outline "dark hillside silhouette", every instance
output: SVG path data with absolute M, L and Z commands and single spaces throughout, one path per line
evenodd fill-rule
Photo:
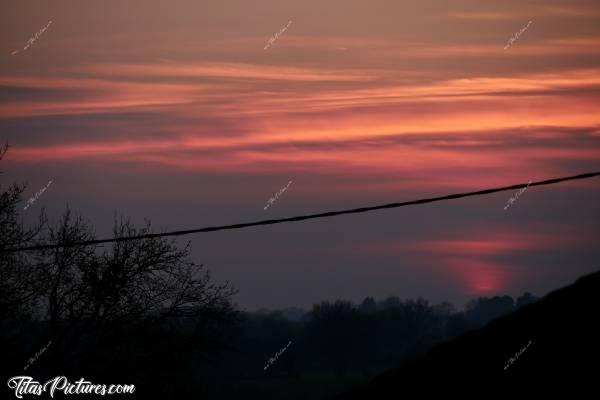
M 484 398 L 488 397 L 490 392 L 502 392 L 510 390 L 511 395 L 521 397 L 520 391 L 526 390 L 536 394 L 534 398 L 541 398 L 541 393 L 550 394 L 559 389 L 571 391 L 590 388 L 589 394 L 597 392 L 598 375 L 600 371 L 598 364 L 600 352 L 600 326 L 599 321 L 600 271 L 581 278 L 572 285 L 553 292 L 532 304 L 526 305 L 509 314 L 492 321 L 484 327 L 432 348 L 429 352 L 377 377 L 367 384 L 356 387 L 338 396 L 338 400 L 399 398 L 410 393 L 424 394 L 442 392 L 446 395 L 486 394 Z M 527 295 L 521 302 L 529 299 Z

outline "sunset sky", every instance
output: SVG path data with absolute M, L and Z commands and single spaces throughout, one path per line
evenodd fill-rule
M 0 165 L 2 187 L 11 182 L 28 183 L 23 204 L 51 180 L 52 184 L 22 216 L 31 224 L 42 206 L 55 221 L 68 205 L 92 223 L 99 238 L 108 236 L 115 215 L 131 216 L 136 225 L 149 218 L 156 231 L 190 229 L 388 203 L 540 180 L 600 170 L 600 3 L 596 0 L 531 1 L 269 0 L 152 0 L 40 1 L 20 0 L 0 4 L 0 144 L 11 144 Z M 362 214 L 182 237 L 181 244 L 191 240 L 194 260 L 208 267 L 217 281 L 229 280 L 240 291 L 235 300 L 243 308 L 307 306 L 322 300 L 422 296 L 434 302 L 448 300 L 460 307 L 472 296 L 519 295 L 528 290 L 540 296 L 600 267 L 600 177 L 525 190 L 507 211 L 504 207 L 517 191 Z M 290 184 L 265 211 L 264 206 L 292 180 Z M 28 40 L 47 27 L 25 51 Z M 532 21 L 507 49 L 503 48 Z

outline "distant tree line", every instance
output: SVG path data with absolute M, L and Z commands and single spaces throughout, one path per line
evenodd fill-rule
M 293 382 L 304 382 L 281 398 L 323 398 L 315 395 L 318 391 L 322 396 L 340 391 L 351 382 L 358 383 L 386 370 L 394 367 L 439 343 L 480 327 L 500 316 L 537 299 L 529 293 L 525 293 L 514 301 L 510 296 L 494 297 L 479 297 L 468 302 L 464 311 L 458 311 L 449 302 L 433 305 L 423 298 L 402 300 L 397 297 L 389 297 L 379 302 L 368 296 L 358 305 L 342 300 L 317 304 L 306 314 L 296 308 L 277 311 L 243 312 L 240 317 L 240 330 L 234 347 L 237 351 L 224 354 L 218 366 L 214 365 L 205 373 L 213 375 L 211 393 L 218 394 L 224 398 L 233 398 L 243 395 L 250 398 L 263 398 L 273 392 L 274 388 L 283 385 L 293 386 Z M 269 357 L 287 344 L 291 339 L 292 344 L 266 372 L 262 370 Z M 323 381 L 334 382 L 328 390 L 321 388 Z

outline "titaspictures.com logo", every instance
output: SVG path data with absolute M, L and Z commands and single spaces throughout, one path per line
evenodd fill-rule
M 25 395 L 31 394 L 40 396 L 47 391 L 53 399 L 55 391 L 62 391 L 65 395 L 76 394 L 95 394 L 99 395 L 114 394 L 133 394 L 135 391 L 135 385 L 119 384 L 112 384 L 108 386 L 104 384 L 93 384 L 89 381 L 85 381 L 83 377 L 74 383 L 69 383 L 65 376 L 58 376 L 50 380 L 43 384 L 34 380 L 29 376 L 18 376 L 8 379 L 8 387 L 15 390 L 15 396 L 20 399 Z

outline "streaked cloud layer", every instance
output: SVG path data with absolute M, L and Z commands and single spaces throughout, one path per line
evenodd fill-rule
M 77 170 L 69 175 L 73 182 L 89 178 L 99 184 L 80 196 L 77 204 L 89 205 L 90 218 L 101 220 L 109 209 L 130 212 L 125 203 L 105 194 L 119 191 L 121 198 L 142 201 L 133 187 L 119 186 L 110 174 L 135 180 L 153 179 L 155 185 L 186 196 L 194 191 L 183 184 L 192 176 L 201 177 L 212 199 L 199 198 L 196 204 L 217 221 L 228 222 L 232 212 L 248 220 L 260 215 L 247 204 L 261 204 L 284 182 L 298 182 L 274 208 L 287 215 L 302 210 L 332 209 L 341 204 L 383 202 L 536 180 L 600 169 L 600 5 L 592 1 L 458 2 L 331 1 L 325 4 L 315 1 L 282 4 L 272 1 L 197 2 L 178 0 L 167 8 L 162 1 L 107 1 L 93 5 L 58 0 L 52 7 L 26 1 L 13 6 L 3 17 L 6 33 L 0 40 L 6 55 L 0 67 L 0 128 L 11 144 L 12 177 L 43 182 L 47 171 Z M 598 228 L 580 222 L 582 210 L 561 210 L 559 220 L 534 221 L 542 234 L 499 222 L 508 195 L 483 217 L 461 209 L 460 217 L 477 230 L 476 236 L 457 227 L 444 238 L 433 231 L 400 242 L 367 232 L 362 240 L 369 256 L 382 264 L 410 262 L 422 271 L 434 263 L 457 283 L 454 292 L 444 287 L 448 280 L 422 276 L 423 296 L 437 299 L 515 291 L 531 283 L 545 291 L 569 282 L 573 275 L 569 271 L 531 282 L 544 260 L 535 254 L 565 246 L 589 255 L 600 248 L 584 238 L 598 235 Z M 232 269 L 228 277 L 241 289 L 241 303 L 253 305 L 294 304 L 320 300 L 317 294 L 338 295 L 316 268 L 310 272 L 319 289 L 310 296 L 292 291 L 282 300 L 266 293 L 266 286 L 252 285 L 240 270 Z M 539 207 L 550 213 L 556 191 L 588 198 L 598 194 L 599 182 L 581 182 L 542 191 L 535 204 L 521 200 L 514 208 Z M 161 207 L 161 211 L 147 216 L 172 229 L 204 225 L 169 212 L 187 202 L 150 196 L 142 200 Z M 10 55 L 41 22 L 52 19 L 53 25 L 27 53 Z M 342 253 L 315 250 L 308 263 L 340 265 L 348 262 Z M 342 293 L 357 299 L 365 294 L 361 282 L 372 277 L 373 291 L 379 291 L 377 271 L 350 283 Z M 580 242 L 543 229 L 560 223 L 582 235 Z M 270 36 L 289 20 L 295 21 L 267 52 L 262 49 Z M 264 273 L 283 268 L 293 277 L 294 266 L 264 260 Z M 534 22 L 507 51 L 502 48 L 530 20 Z M 323 245 L 338 250 L 338 239 L 323 232 Z M 56 193 L 57 204 L 66 204 L 76 189 Z M 526 252 L 520 261 L 496 259 L 513 252 Z M 208 258 L 219 261 L 217 248 L 231 248 L 232 244 L 220 244 Z M 457 210 L 448 204 L 443 212 L 455 219 Z M 491 199 L 478 199 L 473 206 L 486 207 Z M 242 268 L 256 268 L 257 255 Z M 584 258 L 582 268 L 592 268 L 592 258 Z M 105 200 L 105 205 L 92 206 L 91 198 Z M 598 209 L 589 202 L 590 214 L 598 218 Z M 283 258 L 279 248 L 267 250 Z M 409 272 L 397 269 L 399 280 Z

